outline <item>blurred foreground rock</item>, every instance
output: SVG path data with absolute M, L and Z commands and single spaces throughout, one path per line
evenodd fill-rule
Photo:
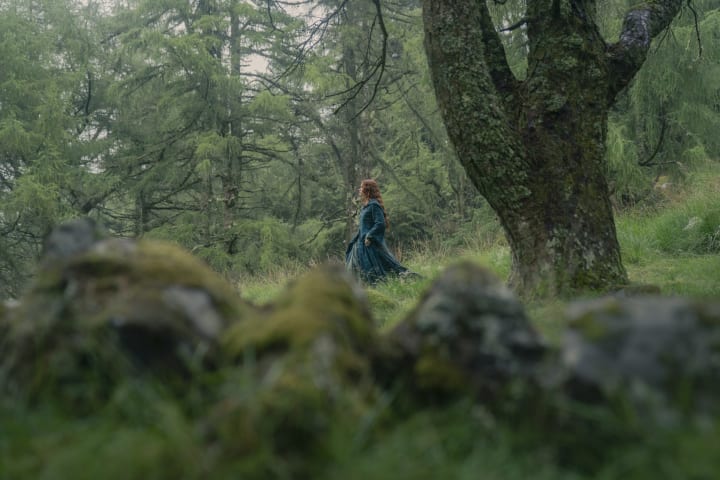
M 268 307 L 257 308 L 242 301 L 234 289 L 199 260 L 178 247 L 166 243 L 106 238 L 101 229 L 88 220 L 76 220 L 60 227 L 51 234 L 34 283 L 12 309 L 0 305 L 0 393 L 39 402 L 59 402 L 78 415 L 102 409 L 117 386 L 130 379 L 150 379 L 166 386 L 197 422 L 203 440 L 216 457 L 238 465 L 233 477 L 247 467 L 258 479 L 271 477 L 271 459 L 282 458 L 287 478 L 313 478 L 309 460 L 327 458 L 330 438 L 340 427 L 359 435 L 384 422 L 396 404 L 420 410 L 438 398 L 450 400 L 470 397 L 502 421 L 514 422 L 512 427 L 543 432 L 542 442 L 558 439 L 578 451 L 589 451 L 622 437 L 627 411 L 671 410 L 682 416 L 717 415 L 720 390 L 720 303 L 657 297 L 609 298 L 572 304 L 568 311 L 569 327 L 562 345 L 550 346 L 533 328 L 520 301 L 488 270 L 466 262 L 450 267 L 431 284 L 414 309 L 387 334 L 377 332 L 362 288 L 339 267 L 325 266 L 294 280 Z M 594 408 L 593 418 L 575 413 Z
M 530 323 L 518 298 L 491 272 L 470 263 L 462 263 L 449 268 L 430 286 L 408 318 L 395 327 L 390 334 L 391 353 L 390 360 L 403 368 L 396 372 L 397 376 L 410 375 L 412 384 L 420 391 L 471 392 L 482 398 L 490 399 L 499 396 L 510 381 L 532 381 L 546 350 L 544 343 Z
M 267 449 L 270 436 L 274 452 L 293 465 L 293 471 L 301 472 L 308 454 L 322 455 L 334 423 L 341 419 L 352 424 L 358 423 L 376 401 L 376 387 L 371 369 L 371 360 L 377 340 L 377 336 L 363 291 L 341 266 L 327 266 L 316 269 L 293 281 L 265 313 L 231 325 L 223 335 L 222 344 L 224 356 L 230 360 L 237 371 L 246 374 L 253 389 L 252 395 L 243 394 L 240 388 L 226 390 L 210 409 L 207 426 L 212 437 L 219 440 L 220 450 L 230 458 L 258 450 L 263 438 Z
M 673 408 L 689 413 L 718 411 L 717 403 L 720 398 L 720 302 L 694 301 L 682 298 L 666 298 L 655 296 L 622 299 L 611 297 L 572 304 L 568 311 L 569 328 L 563 341 L 561 359 L 569 392 L 576 399 L 593 402 L 606 401 L 623 397 L 634 403 L 638 409 Z
M 92 221 L 77 220 L 60 227 L 49 236 L 46 252 L 34 282 L 13 310 L 7 315 L 0 372 L 7 388 L 16 388 L 34 398 L 44 392 L 54 394 L 73 404 L 87 408 L 108 395 L 114 384 L 128 375 L 154 374 L 167 381 L 181 381 L 198 365 L 216 362 L 219 337 L 227 326 L 249 314 L 253 310 L 241 301 L 235 291 L 199 260 L 178 247 L 161 242 L 102 238 Z

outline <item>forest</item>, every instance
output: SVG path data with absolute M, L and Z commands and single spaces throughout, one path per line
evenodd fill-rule
M 720 0 L 486 0 L 0 0 L 0 367 L 0 479 L 336 479 L 716 479 L 720 473 L 720 272 Z M 394 255 L 418 276 L 367 285 L 346 277 L 345 248 L 358 227 L 360 181 L 377 179 L 390 223 L 385 239 Z

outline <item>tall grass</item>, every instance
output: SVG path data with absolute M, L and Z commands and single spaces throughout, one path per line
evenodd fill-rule
M 720 166 L 708 165 L 692 174 L 682 185 L 671 186 L 663 193 L 667 200 L 660 209 L 648 211 L 627 211 L 617 217 L 617 229 L 624 262 L 632 281 L 658 285 L 663 293 L 699 297 L 720 297 L 720 224 Z
M 618 217 L 618 235 L 623 249 L 625 260 L 632 263 L 661 254 L 674 256 L 712 254 L 720 253 L 720 173 L 717 168 L 707 167 L 693 174 L 685 187 L 671 185 L 665 194 L 668 198 L 668 203 L 658 211 L 647 212 L 641 211 L 631 211 Z

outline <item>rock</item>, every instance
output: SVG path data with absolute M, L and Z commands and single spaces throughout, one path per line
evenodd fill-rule
M 195 369 L 210 366 L 216 359 L 219 338 L 228 325 L 254 313 L 252 308 L 241 301 L 236 291 L 202 262 L 177 246 L 161 242 L 120 239 L 95 240 L 95 235 L 86 222 L 72 222 L 50 235 L 49 258 L 45 258 L 33 284 L 20 300 L 7 322 L 7 331 L 0 345 L 4 354 L 0 362 L 0 376 L 6 380 L 6 385 L 36 397 L 43 392 L 53 392 L 74 405 L 92 405 L 104 398 L 115 383 L 130 375 L 152 374 L 162 379 L 179 383 Z M 68 239 L 78 239 L 79 245 L 74 249 L 64 242 Z
M 654 406 L 689 412 L 718 410 L 717 401 L 720 396 L 720 302 L 701 301 L 679 298 L 649 296 L 630 298 L 611 297 L 572 304 L 568 310 L 569 327 L 562 345 L 561 360 L 566 378 L 566 388 L 572 397 L 591 402 L 605 401 L 621 398 L 629 400 L 641 410 Z
M 542 359 L 546 349 L 544 343 L 530 323 L 518 298 L 490 271 L 468 262 L 449 267 L 425 292 L 416 308 L 390 333 L 391 354 L 386 363 L 395 364 L 400 370 L 395 373 L 402 376 L 402 369 L 412 372 L 412 383 L 421 390 L 455 392 L 469 390 L 482 397 L 493 398 L 511 381 L 530 377 Z
M 359 352 L 367 352 L 371 347 L 376 334 L 364 290 L 339 266 L 327 266 L 312 271 L 289 284 L 285 291 L 272 303 L 269 314 L 264 318 L 235 325 L 224 336 L 225 350 L 231 355 L 238 357 L 250 350 L 260 355 L 267 350 L 278 351 L 304 350 L 319 338 L 329 336 L 344 347 Z
M 73 256 L 86 251 L 97 242 L 109 237 L 108 232 L 93 220 L 93 219 L 86 217 L 74 219 L 57 226 L 47 237 L 44 242 L 42 260 L 44 264 L 65 260 Z
M 230 389 L 210 411 L 208 431 L 220 440 L 224 454 L 232 458 L 262 448 L 269 448 L 289 462 L 302 465 L 307 456 L 323 451 L 333 419 L 344 419 L 357 423 L 374 401 L 376 391 L 371 369 L 371 360 L 376 339 L 374 326 L 363 290 L 341 267 L 326 266 L 314 270 L 292 282 L 273 304 L 265 315 L 234 324 L 224 333 L 222 343 L 225 356 L 234 359 L 237 364 L 236 372 L 241 372 L 246 385 L 252 385 L 252 395 L 240 388 Z

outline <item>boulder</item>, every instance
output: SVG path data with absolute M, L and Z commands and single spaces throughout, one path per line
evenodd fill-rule
M 565 387 L 572 397 L 587 402 L 602 402 L 623 398 L 638 407 L 637 411 L 648 411 L 654 406 L 667 410 L 694 412 L 718 411 L 718 400 L 720 393 L 720 302 L 656 296 L 627 298 L 610 297 L 571 304 L 567 316 L 569 324 L 561 348 L 561 361 L 565 379 Z
M 237 365 L 229 374 L 237 376 L 210 410 L 208 430 L 219 443 L 224 454 L 232 458 L 265 448 L 282 458 L 296 474 L 312 455 L 322 455 L 329 439 L 328 434 L 334 423 L 344 419 L 355 425 L 375 400 L 376 391 L 370 364 L 377 338 L 363 289 L 340 266 L 325 266 L 314 270 L 292 282 L 264 314 L 233 325 L 222 335 L 223 354 Z
M 529 379 L 534 376 L 546 350 L 543 340 L 531 325 L 519 300 L 491 271 L 466 261 L 450 267 L 432 283 L 408 317 L 394 328 L 390 334 L 386 368 L 399 377 L 410 373 L 410 383 L 420 390 L 453 393 L 468 391 L 483 398 L 494 399 L 511 381 Z
M 61 262 L 86 251 L 99 241 L 109 238 L 108 232 L 94 220 L 88 217 L 81 217 L 64 222 L 53 229 L 44 240 L 41 262 L 42 265 L 48 265 L 57 262 Z
M 2 345 L 3 357 L 0 361 L 0 372 L 7 388 L 15 388 L 34 397 L 48 390 L 76 405 L 88 406 L 105 397 L 115 382 L 129 375 L 152 374 L 169 381 L 182 380 L 194 370 L 211 365 L 216 360 L 218 340 L 227 326 L 252 313 L 252 308 L 241 301 L 236 291 L 202 262 L 179 247 L 163 242 L 100 238 L 89 222 L 75 221 L 50 234 L 47 253 L 32 285 L 9 315 Z

